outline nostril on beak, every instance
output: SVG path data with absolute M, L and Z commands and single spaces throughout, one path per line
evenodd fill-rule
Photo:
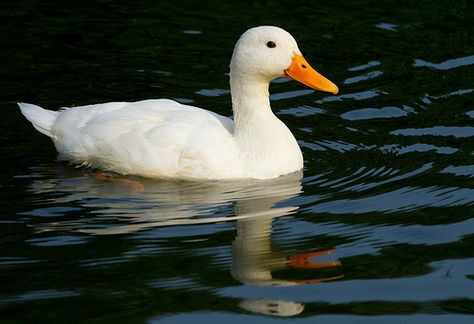
M 306 65 L 304 64 L 301 65 L 303 69 L 306 69 Z

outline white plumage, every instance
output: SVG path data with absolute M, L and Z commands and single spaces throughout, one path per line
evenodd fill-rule
M 31 104 L 19 103 L 21 111 L 36 129 L 52 139 L 61 158 L 75 163 L 121 174 L 132 174 L 148 177 L 190 179 L 226 179 L 249 178 L 267 179 L 300 170 L 303 165 L 302 155 L 295 139 L 289 130 L 270 110 L 268 87 L 271 80 L 280 76 L 287 75 L 319 90 L 337 92 L 337 87 L 321 76 L 329 85 L 311 84 L 312 70 L 310 66 L 302 68 L 307 75 L 301 76 L 294 71 L 295 59 L 302 57 L 292 36 L 280 28 L 267 26 L 253 28 L 244 33 L 236 45 L 231 63 L 230 82 L 235 122 L 231 119 L 200 108 L 181 104 L 168 99 L 147 100 L 130 103 L 124 102 L 115 102 L 61 109 L 56 113 Z M 275 42 L 275 47 L 268 46 L 269 41 Z

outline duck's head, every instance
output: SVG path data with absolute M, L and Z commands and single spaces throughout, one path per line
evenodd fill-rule
M 261 26 L 249 29 L 241 36 L 235 46 L 230 65 L 230 70 L 231 76 L 244 76 L 247 78 L 262 79 L 269 82 L 276 78 L 284 76 L 289 77 L 317 90 L 329 92 L 336 94 L 339 88 L 333 83 L 314 70 L 303 57 L 294 38 L 287 32 L 281 28 L 270 26 Z

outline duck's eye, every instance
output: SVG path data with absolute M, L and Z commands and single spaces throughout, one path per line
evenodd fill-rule
M 268 41 L 266 45 L 267 45 L 268 48 L 275 48 L 276 46 L 276 44 L 272 41 Z

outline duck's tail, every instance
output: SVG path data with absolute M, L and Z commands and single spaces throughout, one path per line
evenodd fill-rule
M 24 103 L 18 103 L 22 113 L 26 118 L 28 120 L 32 123 L 35 129 L 44 134 L 52 138 L 53 136 L 51 132 L 51 129 L 57 117 L 58 112 L 44 109 L 38 106 L 32 104 Z

